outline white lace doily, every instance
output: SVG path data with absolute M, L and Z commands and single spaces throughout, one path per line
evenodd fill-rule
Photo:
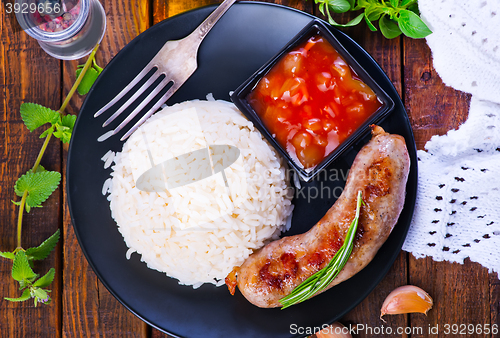
M 482 99 L 500 103 L 500 0 L 419 0 L 418 2 L 422 17 L 434 33 L 425 38 L 432 52 L 434 67 L 445 84 L 454 88 L 474 95 Z
M 445 136 L 434 136 L 425 146 L 426 151 L 418 151 L 419 163 L 419 182 L 415 214 L 403 249 L 412 253 L 417 258 L 429 256 L 438 261 L 462 262 L 467 257 L 493 271 L 500 271 L 500 210 L 496 203 L 500 200 L 500 36 L 498 32 L 500 25 L 500 0 L 419 0 L 419 6 L 423 17 L 434 33 L 427 37 L 427 42 L 432 51 L 434 66 L 446 85 L 472 94 L 468 120 L 455 131 L 449 131 Z

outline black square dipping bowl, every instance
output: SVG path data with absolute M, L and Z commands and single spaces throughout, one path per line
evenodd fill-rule
M 231 95 L 231 99 L 234 103 L 242 112 L 257 128 L 274 148 L 286 159 L 291 167 L 295 170 L 302 179 L 307 182 L 311 180 L 336 159 L 354 143 L 368 132 L 370 125 L 380 122 L 394 107 L 394 102 L 378 84 L 343 46 L 325 25 L 321 20 L 313 20 L 302 30 L 280 51 L 234 91 Z M 267 75 L 272 68 L 285 56 L 297 47 L 318 34 L 333 46 L 333 47 L 344 60 L 358 79 L 371 88 L 377 97 L 381 105 L 370 115 L 342 142 L 316 165 L 310 168 L 306 168 L 300 163 L 294 159 L 272 134 L 249 101 L 248 96 L 257 86 L 262 78 Z M 376 67 L 375 61 L 372 61 Z

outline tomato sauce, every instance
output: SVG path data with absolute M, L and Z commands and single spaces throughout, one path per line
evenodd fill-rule
M 372 89 L 362 82 L 354 71 L 345 61 L 328 41 L 318 33 L 282 57 L 247 96 L 247 100 L 254 109 L 272 135 L 298 164 L 306 169 L 313 168 L 331 153 L 382 105 Z

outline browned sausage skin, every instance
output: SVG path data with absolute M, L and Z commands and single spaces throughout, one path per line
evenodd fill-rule
M 381 246 L 387 239 L 398 219 L 404 204 L 406 185 L 410 167 L 410 161 L 404 138 L 400 136 L 386 133 L 381 127 L 372 126 L 372 140 L 362 148 L 356 157 L 350 170 L 343 193 L 321 220 L 305 234 L 286 237 L 268 244 L 251 255 L 241 266 L 234 269 L 226 278 L 226 284 L 233 295 L 236 285 L 245 297 L 254 305 L 265 308 L 280 307 L 280 300 L 311 275 L 323 268 L 333 257 L 342 245 L 349 227 L 355 216 L 357 191 L 361 190 L 365 205 L 362 206 L 355 243 L 352 253 L 345 267 L 325 290 L 346 280 L 364 268 L 373 258 Z

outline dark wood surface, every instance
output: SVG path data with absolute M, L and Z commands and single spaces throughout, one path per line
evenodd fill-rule
M 116 301 L 98 280 L 86 261 L 74 234 L 66 201 L 65 181 L 41 209 L 34 210 L 24 218 L 23 243 L 27 246 L 37 245 L 59 228 L 62 232 L 61 240 L 53 254 L 45 261 L 36 263 L 36 271 L 45 271 L 54 266 L 57 272 L 52 288 L 52 305 L 35 308 L 32 302 L 16 303 L 5 301 L 2 297 L 18 295 L 17 288 L 10 276 L 11 261 L 0 259 L 0 337 L 163 337 L 167 336 L 142 322 Z M 428 337 L 427 328 L 449 324 L 500 324 L 500 283 L 497 274 L 489 274 L 486 268 L 466 260 L 465 264 L 434 262 L 431 258 L 417 259 L 402 251 L 388 274 L 372 293 L 357 307 L 340 320 L 345 325 L 364 324 L 371 327 L 391 327 L 395 332 L 398 327 L 423 328 L 423 333 L 380 335 L 361 333 L 359 337 L 387 336 L 402 337 Z M 83 61 L 58 61 L 45 54 L 34 40 L 21 31 L 13 15 L 6 14 L 3 0 L 0 4 L 0 60 L 0 169 L 2 178 L 0 188 L 0 251 L 10 251 L 15 248 L 17 209 L 11 202 L 14 197 L 13 186 L 16 178 L 32 166 L 42 144 L 37 132 L 31 133 L 24 127 L 19 112 L 21 102 L 34 102 L 57 109 L 75 80 L 74 72 L 77 65 Z M 363 22 L 359 27 L 343 29 L 375 58 L 386 72 L 403 99 L 408 111 L 419 150 L 434 134 L 445 134 L 448 130 L 456 128 L 467 118 L 469 96 L 444 86 L 432 66 L 431 53 L 424 41 L 401 38 L 386 40 L 378 33 L 371 33 Z M 140 33 L 152 25 L 176 14 L 218 1 L 204 0 L 101 0 L 107 15 L 107 31 L 96 57 L 101 66 L 107 64 L 120 49 Z M 426 317 L 420 314 L 387 316 L 385 323 L 378 318 L 384 297 L 395 288 L 406 283 L 421 286 L 433 297 L 435 305 Z M 67 147 L 52 139 L 41 164 L 52 170 L 65 171 Z M 278 2 L 319 16 L 313 1 L 297 0 L 279 0 Z M 67 111 L 76 115 L 83 99 L 75 95 Z M 500 336 L 478 334 L 466 336 L 489 337 Z M 338 20 L 346 20 L 347 16 L 338 16 Z

